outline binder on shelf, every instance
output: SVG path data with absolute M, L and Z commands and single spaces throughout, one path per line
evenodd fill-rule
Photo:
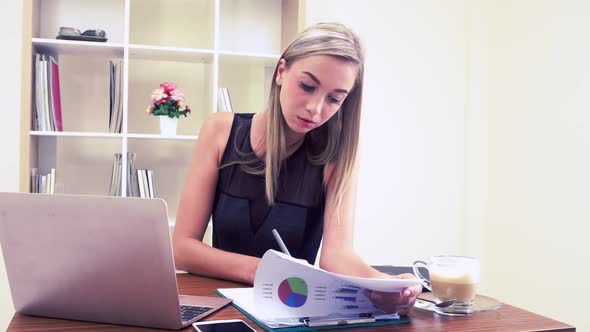
M 139 191 L 137 174 L 136 170 L 135 165 L 136 154 L 128 152 L 128 161 L 127 184 L 127 196 L 132 197 L 140 197 L 140 193 Z
M 153 170 L 145 169 L 136 169 L 136 176 L 138 184 L 139 193 L 138 197 L 145 198 L 155 198 L 153 180 Z
M 326 271 L 273 250 L 268 250 L 262 258 L 257 269 L 253 288 L 232 288 L 218 289 L 217 293 L 224 297 L 231 298 L 235 307 L 267 331 L 281 330 L 290 331 L 307 331 L 330 328 L 376 326 L 410 322 L 396 314 L 389 314 L 377 309 L 363 293 L 364 289 L 388 292 L 399 292 L 407 287 L 420 284 L 420 279 L 401 279 L 385 278 L 381 279 L 350 277 Z
M 122 192 L 121 191 L 121 172 L 122 162 L 121 157 L 122 157 L 121 153 L 115 153 L 113 158 L 113 162 L 111 178 L 111 182 L 108 195 L 111 196 L 121 196 Z
M 147 197 L 146 194 L 144 183 L 144 174 L 143 170 L 139 169 L 137 171 L 137 177 L 138 179 L 140 196 L 139 197 L 143 198 Z
M 155 198 L 154 193 L 153 174 L 153 170 L 146 170 L 148 187 L 150 188 L 148 190 L 149 196 L 147 197 L 151 198 Z
M 231 102 L 228 89 L 226 88 L 219 88 L 218 91 L 218 100 L 217 111 L 220 112 L 233 112 L 233 108 Z
M 109 109 L 109 132 L 114 133 L 121 133 L 122 120 L 123 116 L 122 85 L 122 61 L 110 61 L 110 87 L 109 94 L 110 98 Z

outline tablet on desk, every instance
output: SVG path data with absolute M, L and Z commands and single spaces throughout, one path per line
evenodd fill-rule
M 234 319 L 230 320 L 222 320 L 210 321 L 196 322 L 192 324 L 197 332 L 255 332 L 255 330 L 242 320 L 238 319 Z

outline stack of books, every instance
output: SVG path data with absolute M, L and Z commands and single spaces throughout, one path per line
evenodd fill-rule
M 48 174 L 44 175 L 39 174 L 38 168 L 31 168 L 31 176 L 30 193 L 38 193 L 55 194 L 55 185 L 56 173 L 55 168 L 52 168 Z
M 109 133 L 121 133 L 123 111 L 122 74 L 123 70 L 121 61 L 110 61 L 110 90 L 109 124 Z
M 137 169 L 137 181 L 139 185 L 139 189 L 140 195 L 139 197 L 146 198 L 155 198 L 154 191 L 153 170 L 145 169 Z
M 127 181 L 126 185 L 127 197 L 131 197 L 154 198 L 153 170 L 145 169 L 136 169 L 136 154 L 131 152 L 127 153 L 127 167 L 126 171 Z M 122 196 L 122 153 L 115 153 L 114 155 L 111 182 L 109 192 L 110 196 Z
M 35 54 L 35 59 L 34 70 L 35 74 L 34 83 L 34 111 L 32 115 L 32 129 L 39 131 L 63 131 L 62 120 L 59 75 L 59 66 L 57 62 L 53 57 L 42 54 Z
M 217 111 L 220 112 L 233 112 L 233 109 L 228 89 L 226 88 L 219 88 L 218 91 L 218 96 Z

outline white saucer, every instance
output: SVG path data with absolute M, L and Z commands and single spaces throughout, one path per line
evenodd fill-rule
M 440 309 L 435 307 L 434 304 L 429 302 L 420 300 L 422 298 L 435 301 L 434 295 L 430 292 L 420 294 L 415 304 L 415 307 L 421 309 L 435 312 L 439 314 L 445 315 L 456 316 L 462 316 L 469 315 L 474 313 L 495 310 L 501 307 L 502 303 L 492 298 L 486 296 L 480 295 L 476 295 L 472 308 L 470 308 L 470 313 L 448 313 L 440 311 Z

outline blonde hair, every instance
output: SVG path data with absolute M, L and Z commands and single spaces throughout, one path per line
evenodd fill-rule
M 331 201 L 325 204 L 339 207 L 346 189 L 350 183 L 356 160 L 360 127 L 360 115 L 362 99 L 364 64 L 364 56 L 359 37 L 350 28 L 338 23 L 320 23 L 310 27 L 304 31 L 286 48 L 281 57 L 286 63 L 286 68 L 302 58 L 319 55 L 327 55 L 336 57 L 352 63 L 358 68 L 358 74 L 353 87 L 338 111 L 322 126 L 311 131 L 306 138 L 310 140 L 313 151 L 308 151 L 308 158 L 314 165 L 326 165 L 334 161 L 334 169 L 329 179 L 324 179 L 324 186 L 328 186 L 329 182 L 333 182 L 334 188 L 334 194 Z M 266 182 L 266 196 L 270 205 L 273 205 L 278 185 L 278 180 L 281 167 L 287 156 L 287 151 L 285 139 L 286 123 L 283 117 L 279 98 L 281 86 L 275 83 L 279 66 L 278 63 L 273 75 L 267 110 L 266 146 L 264 154 L 265 166 L 261 167 L 249 167 L 249 161 L 243 164 L 245 170 L 250 173 L 260 174 L 264 173 Z

